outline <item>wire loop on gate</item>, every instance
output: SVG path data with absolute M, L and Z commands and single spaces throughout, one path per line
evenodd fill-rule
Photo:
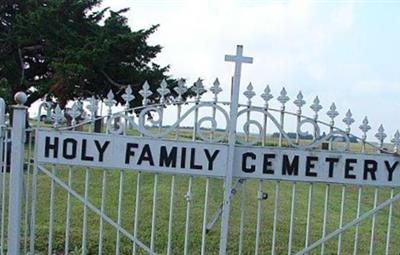
M 260 200 L 267 200 L 268 198 L 268 193 L 261 191 L 257 193 L 257 199 Z

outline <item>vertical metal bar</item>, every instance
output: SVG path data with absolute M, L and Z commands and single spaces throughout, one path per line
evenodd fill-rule
M 251 105 L 250 99 L 247 107 L 248 110 L 246 114 L 246 120 L 248 124 L 250 120 L 250 103 Z M 250 127 L 248 131 L 246 134 L 245 139 L 246 143 L 250 142 L 249 141 Z
M 285 107 L 283 104 L 280 112 L 280 124 L 283 131 L 284 129 L 284 115 Z M 283 137 L 282 136 L 282 132 L 279 132 L 279 137 L 278 146 L 281 147 L 282 147 L 282 141 Z
M 341 228 L 343 227 L 344 211 L 345 199 L 346 187 L 344 184 L 342 187 L 341 198 L 340 215 L 339 224 L 339 228 Z M 342 236 L 341 232 L 338 236 L 338 241 L 337 254 L 340 255 L 341 253 Z
M 69 254 L 69 240 L 70 224 L 71 206 L 71 196 L 70 192 L 67 192 L 67 200 L 66 215 L 65 239 L 64 252 L 65 254 Z M 68 187 L 72 188 L 72 168 L 70 165 L 68 168 Z
M 189 179 L 188 190 L 186 196 L 187 205 L 186 207 L 186 211 L 185 230 L 184 249 L 184 253 L 185 255 L 188 254 L 189 244 L 189 235 L 190 217 L 191 208 L 192 192 L 192 178 L 190 175 Z
M 241 63 L 252 63 L 252 58 L 245 57 L 242 55 L 243 47 L 238 45 L 237 48 L 236 56 L 230 56 L 226 55 L 224 60 L 235 62 L 235 73 L 233 78 L 231 96 L 232 98 L 230 106 L 229 132 L 228 139 L 229 145 L 227 161 L 225 172 L 224 185 L 224 198 L 222 215 L 221 224 L 220 241 L 220 245 L 219 254 L 222 255 L 226 254 L 226 251 L 228 239 L 229 217 L 230 213 L 231 194 L 233 175 L 234 158 L 236 139 L 236 134 L 237 118 L 239 99 L 240 80 L 241 74 Z
M 37 158 L 37 147 L 35 142 L 34 155 L 34 165 L 32 177 L 32 196 L 31 209 L 30 230 L 30 254 L 35 254 L 35 230 L 36 210 L 37 190 L 37 175 L 38 171 Z M 38 129 L 36 129 L 35 136 L 36 137 L 37 137 Z
M 175 176 L 174 174 L 171 178 L 170 198 L 169 213 L 168 228 L 168 232 L 167 251 L 167 255 L 170 255 L 172 251 L 172 233 L 173 219 L 173 215 L 175 190 Z
M 244 224 L 245 216 L 244 218 L 245 212 L 245 183 L 243 183 L 242 187 L 241 185 L 240 208 L 240 217 L 239 236 L 239 247 L 238 254 L 241 255 L 243 251 L 243 234 Z M 249 123 L 250 119 L 250 111 L 247 111 L 246 116 L 246 122 Z M 245 141 L 248 142 L 249 142 L 249 135 L 250 131 L 249 129 L 245 136 Z M 248 102 L 247 109 L 250 109 L 251 101 L 249 100 Z
M 207 227 L 208 207 L 209 184 L 210 178 L 206 177 L 205 189 L 204 200 L 203 220 L 202 232 L 201 251 L 201 255 L 205 255 L 206 253 L 206 243 Z M 217 94 L 215 94 L 213 107 L 212 110 L 212 118 L 215 119 L 216 115 L 216 107 L 215 107 L 218 101 Z M 215 133 L 214 135 L 214 130 L 211 130 L 210 139 L 211 140 L 213 140 Z
M 28 237 L 29 225 L 29 216 L 30 194 L 28 186 L 29 186 L 31 176 L 30 174 L 32 161 L 31 163 L 32 151 L 32 136 L 33 138 L 32 130 L 28 131 L 30 132 L 28 144 L 28 156 L 27 154 L 28 159 L 27 163 L 26 180 L 24 187 L 25 189 L 25 195 L 24 216 L 24 221 L 25 225 L 24 234 L 24 247 L 23 251 L 25 255 L 27 252 Z
M 180 121 L 179 123 L 181 116 L 181 103 L 178 103 L 177 108 L 177 122 L 178 122 L 177 126 L 175 130 L 176 132 L 175 137 L 177 141 L 179 137 L 179 132 L 180 128 L 179 130 L 180 123 L 179 125 Z
M 7 151 L 9 150 L 8 141 L 9 137 L 7 128 L 5 131 L 4 138 L 5 143 L 4 146 L 4 156 L 2 178 L 2 196 L 1 201 L 2 199 L 1 218 L 1 231 L 0 244 L 2 248 L 1 250 L 1 254 L 3 254 L 5 245 L 4 243 L 5 235 L 5 213 L 7 200 L 6 195 L 6 188 L 7 184 L 6 179 L 7 175 L 6 173 L 8 162 L 9 164 L 7 157 Z
M 288 250 L 288 254 L 291 254 L 292 250 L 292 243 L 294 227 L 294 218 L 295 210 L 296 192 L 296 182 L 294 182 L 292 186 L 291 205 L 290 216 L 289 231 Z
M 268 112 L 268 110 L 269 106 L 267 102 L 266 101 L 265 106 L 264 118 L 263 129 L 262 142 L 262 146 L 265 146 L 266 142 L 267 134 L 267 130 L 268 118 L 266 112 Z
M 205 190 L 204 201 L 204 206 L 203 221 L 202 232 L 201 251 L 201 255 L 205 255 L 206 253 L 206 243 L 207 225 L 208 207 L 208 200 L 209 186 L 209 182 L 210 178 L 207 177 L 206 180 Z
M 188 190 L 185 196 L 186 200 L 186 213 L 185 228 L 184 249 L 184 255 L 188 254 L 189 236 L 190 215 L 191 210 L 192 190 L 192 182 L 193 176 L 189 176 Z M 194 114 L 194 120 L 192 137 L 192 141 L 195 141 L 197 137 L 197 126 L 199 110 L 196 107 Z M 198 105 L 199 104 L 200 96 L 201 95 L 197 94 L 196 101 L 196 105 Z
M 328 208 L 329 196 L 330 186 L 331 185 L 327 184 L 325 190 L 324 208 L 323 223 L 322 233 L 322 237 L 323 239 L 326 235 L 327 222 L 328 212 Z M 321 245 L 321 255 L 323 255 L 325 251 L 325 243 L 324 241 Z
M 278 211 L 279 203 L 279 189 L 280 181 L 277 181 L 275 185 L 275 191 L 274 208 L 273 227 L 272 241 L 271 250 L 271 254 L 274 255 L 275 253 L 275 248 L 276 238 L 277 232 L 276 234 L 277 226 Z
M 372 255 L 374 254 L 374 246 L 375 230 L 376 214 L 373 214 L 372 219 L 371 231 L 370 248 L 369 254 Z M 378 188 L 376 187 L 374 191 L 374 202 L 373 206 L 375 209 L 377 205 L 378 195 Z
M 52 248 L 53 227 L 54 217 L 53 213 L 54 209 L 54 194 L 55 184 L 53 179 L 51 180 L 50 193 L 50 199 L 49 204 L 50 202 L 49 209 L 49 222 L 48 241 L 48 254 L 50 255 L 53 253 Z M 55 165 L 53 163 L 52 168 L 52 174 L 55 175 L 56 173 Z
M 262 205 L 263 197 L 262 198 L 263 194 L 262 187 L 263 181 L 261 180 L 259 180 L 258 189 L 258 195 L 257 200 L 258 198 L 257 209 L 257 217 L 256 232 L 255 251 L 255 255 L 258 255 L 259 253 L 259 243 L 261 224 Z
M 239 233 L 239 242 L 238 255 L 241 255 L 243 250 L 243 234 L 244 224 L 245 206 L 245 199 L 246 191 L 245 187 L 246 183 L 244 182 L 243 181 L 240 191 L 240 214 Z
M 11 139 L 12 137 L 11 154 L 10 179 L 9 205 L 8 224 L 8 241 L 7 248 L 9 254 L 20 254 L 20 231 L 21 211 L 22 195 L 23 173 L 24 145 L 26 113 L 27 108 L 23 105 L 26 101 L 26 95 L 20 91 L 14 96 L 18 104 L 19 105 L 13 106 L 13 125 Z
M 157 201 L 157 197 L 158 179 L 158 174 L 155 174 L 154 178 L 153 195 L 152 211 L 151 230 L 150 251 L 154 251 L 155 239 L 155 233 L 156 217 Z
M 297 113 L 297 121 L 296 136 L 296 144 L 299 144 L 300 142 L 300 136 L 298 130 L 300 130 L 301 114 L 301 107 L 299 107 Z
M 0 97 L 0 126 L 1 124 L 4 128 L 5 127 L 6 119 L 6 115 L 5 111 L 6 107 L 4 99 Z
M 122 207 L 123 188 L 124 180 L 124 170 L 120 170 L 119 186 L 118 201 L 117 218 L 117 222 L 118 226 L 121 226 L 121 222 L 122 212 L 121 213 Z M 118 255 L 120 254 L 120 229 L 117 229 L 116 236 L 116 247 L 115 254 Z M 124 114 L 128 117 L 129 104 L 128 100 L 125 105 L 125 109 Z M 124 124 L 123 135 L 127 135 L 127 123 L 125 120 Z M 162 117 L 162 111 L 161 113 L 161 119 Z M 160 133 L 161 131 L 161 125 L 160 127 Z M 124 119 L 127 120 L 127 118 Z
M 99 233 L 99 237 L 98 254 L 100 255 L 102 254 L 103 244 L 103 233 L 104 229 L 103 224 L 104 224 L 102 215 L 104 214 L 105 198 L 106 194 L 107 172 L 105 169 L 103 169 L 102 174 L 102 182 L 101 201 L 100 210 L 101 216 L 100 214 Z
M 386 237 L 385 254 L 386 255 L 390 254 L 389 253 L 389 251 L 391 236 L 390 238 L 391 234 L 392 216 L 393 208 L 393 204 L 392 202 L 389 206 L 388 221 L 387 226 Z M 390 192 L 390 199 L 393 199 L 394 193 L 394 188 L 392 188 Z
M 81 254 L 84 255 L 87 253 L 87 211 L 88 207 L 87 209 L 88 195 L 89 177 L 89 170 L 87 167 L 85 170 L 85 178 L 84 195 L 84 199 L 85 201 L 84 206 L 83 217 L 82 236 L 82 247 Z
M 139 220 L 140 194 L 140 187 L 141 187 L 140 183 L 141 177 L 141 172 L 138 172 L 136 181 L 136 185 L 135 204 L 135 208 L 134 225 L 134 229 L 133 234 L 135 238 L 138 238 L 138 228 Z M 134 243 L 133 246 L 132 254 L 135 255 L 136 255 L 136 243 Z
M 313 195 L 313 187 L 314 187 L 313 183 L 311 183 L 309 184 L 308 197 L 307 214 L 306 225 L 306 231 L 305 244 L 305 248 L 308 247 L 309 241 L 310 230 L 311 220 L 311 214 Z
M 0 164 L 1 162 L 0 171 L 1 169 L 0 175 L 2 179 L 3 179 L 5 175 L 6 167 L 5 160 L 6 162 L 6 153 L 7 149 L 3 150 L 5 147 L 7 142 L 6 135 L 5 135 L 7 131 L 5 123 L 5 101 L 0 96 Z M 2 182 L 0 182 L 0 196 L 1 198 L 5 198 L 4 195 L 4 191 L 3 193 L 4 186 Z M 3 208 L 5 208 L 5 200 L 6 199 L 2 199 L 0 204 L 1 208 L 0 210 L 3 211 Z M 1 229 L 4 229 L 3 224 L 4 226 L 4 215 L 2 212 L 1 217 Z M 2 240 L 1 245 L 0 254 L 2 255 L 4 251 L 4 246 Z M 3 236 L 4 232 L 2 230 L 0 239 L 3 240 Z
M 117 222 L 118 225 L 121 226 L 121 222 L 122 212 L 121 213 L 122 207 L 122 203 L 123 189 L 124 175 L 124 171 L 122 170 L 120 170 L 119 186 L 118 203 Z M 116 254 L 118 255 L 120 252 L 120 233 L 119 229 L 117 229 L 116 238 Z
M 174 174 L 171 178 L 170 199 L 169 211 L 168 228 L 167 252 L 167 255 L 170 255 L 172 251 L 172 236 L 173 218 L 175 190 L 175 176 Z M 180 100 L 177 104 L 177 126 L 175 130 L 175 140 L 179 140 L 179 129 L 181 114 L 181 103 Z
M 358 237 L 359 227 L 359 223 L 357 223 L 355 227 L 354 245 L 353 254 L 355 255 L 357 254 L 358 244 Z M 362 188 L 360 185 L 358 189 L 358 194 L 357 209 L 356 218 L 359 218 L 360 214 L 361 206 Z

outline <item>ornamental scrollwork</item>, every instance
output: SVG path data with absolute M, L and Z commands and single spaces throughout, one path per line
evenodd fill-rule
M 43 101 L 38 108 L 38 121 L 42 120 L 53 123 L 53 127 L 59 129 L 73 129 L 89 123 L 93 128 L 95 121 L 106 121 L 106 132 L 111 134 L 128 135 L 140 135 L 154 138 L 179 139 L 178 133 L 191 133 L 185 138 L 213 143 L 226 143 L 230 120 L 230 102 L 219 101 L 219 95 L 222 91 L 220 81 L 216 78 L 209 88 L 212 98 L 211 102 L 203 100 L 206 90 L 202 79 L 198 79 L 191 88 L 187 88 L 185 79 L 179 79 L 176 87 L 170 87 L 164 79 L 155 91 L 158 95 L 154 96 L 148 81 L 143 83 L 142 89 L 138 92 L 142 99 L 143 107 L 129 108 L 130 103 L 135 97 L 131 86 L 127 86 L 121 96 L 123 100 L 123 112 L 112 113 L 118 104 L 111 89 L 104 99 L 92 97 L 83 104 L 84 100 L 80 99 L 70 104 L 70 108 L 62 109 L 51 102 Z M 313 113 L 312 118 L 303 114 L 306 103 L 303 95 L 300 91 L 292 102 L 296 109 L 290 110 L 290 96 L 284 87 L 275 99 L 278 104 L 276 108 L 271 107 L 273 97 L 271 87 L 267 85 L 260 96 L 264 103 L 262 107 L 255 106 L 256 95 L 255 86 L 250 82 L 243 93 L 243 97 L 247 99 L 246 104 L 239 104 L 238 114 L 233 117 L 238 118 L 236 133 L 236 141 L 240 144 L 254 146 L 264 145 L 271 146 L 285 146 L 302 149 L 350 150 L 354 142 L 360 143 L 361 152 L 398 153 L 400 146 L 400 132 L 396 132 L 388 144 L 385 140 L 388 136 L 381 124 L 373 137 L 377 139 L 377 143 L 371 142 L 367 132 L 372 129 L 366 116 L 359 127 L 363 136 L 357 137 L 351 128 L 355 122 L 351 110 L 347 111 L 341 122 L 346 126 L 342 129 L 337 125 L 336 120 L 339 115 L 335 103 L 332 103 L 326 112 L 327 122 L 323 121 L 321 117 L 323 108 L 319 97 L 315 97 L 309 108 Z M 98 118 L 99 103 L 105 106 L 106 115 Z M 271 127 L 278 131 L 279 143 L 275 142 L 270 131 Z M 186 92 L 194 96 L 194 101 L 190 102 L 185 100 Z M 159 102 L 155 104 L 148 97 L 158 98 Z M 287 124 L 287 118 L 294 118 L 294 122 Z M 176 95 L 171 100 L 172 92 Z

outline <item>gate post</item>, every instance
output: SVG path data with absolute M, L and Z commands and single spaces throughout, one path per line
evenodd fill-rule
M 237 117 L 239 102 L 240 79 L 241 77 L 241 67 L 242 63 L 252 63 L 253 59 L 250 57 L 243 57 L 243 46 L 238 44 L 236 51 L 236 55 L 233 56 L 229 55 L 225 55 L 225 61 L 231 62 L 235 62 L 235 70 L 232 83 L 231 94 L 230 114 L 228 139 L 229 147 L 228 154 L 227 163 L 225 171 L 224 184 L 224 190 L 223 207 L 221 223 L 220 246 L 219 254 L 224 255 L 226 252 L 228 237 L 230 207 L 232 187 L 233 171 L 234 161 L 234 157 L 236 142 L 236 133 Z
M 5 114 L 5 101 L 0 96 L 0 162 L 1 166 L 0 167 L 0 172 L 2 169 L 5 170 L 5 166 L 3 164 L 4 160 L 3 155 L 3 147 L 6 141 L 3 140 L 6 131 L 5 130 L 5 123 L 6 119 Z
M 14 98 L 17 103 L 17 105 L 12 106 L 13 110 L 13 118 L 11 136 L 12 145 L 11 146 L 11 156 L 9 194 L 8 235 L 7 255 L 20 254 L 20 233 L 21 211 L 23 177 L 24 142 L 27 106 L 24 105 L 27 99 L 26 93 L 19 92 L 15 94 Z

